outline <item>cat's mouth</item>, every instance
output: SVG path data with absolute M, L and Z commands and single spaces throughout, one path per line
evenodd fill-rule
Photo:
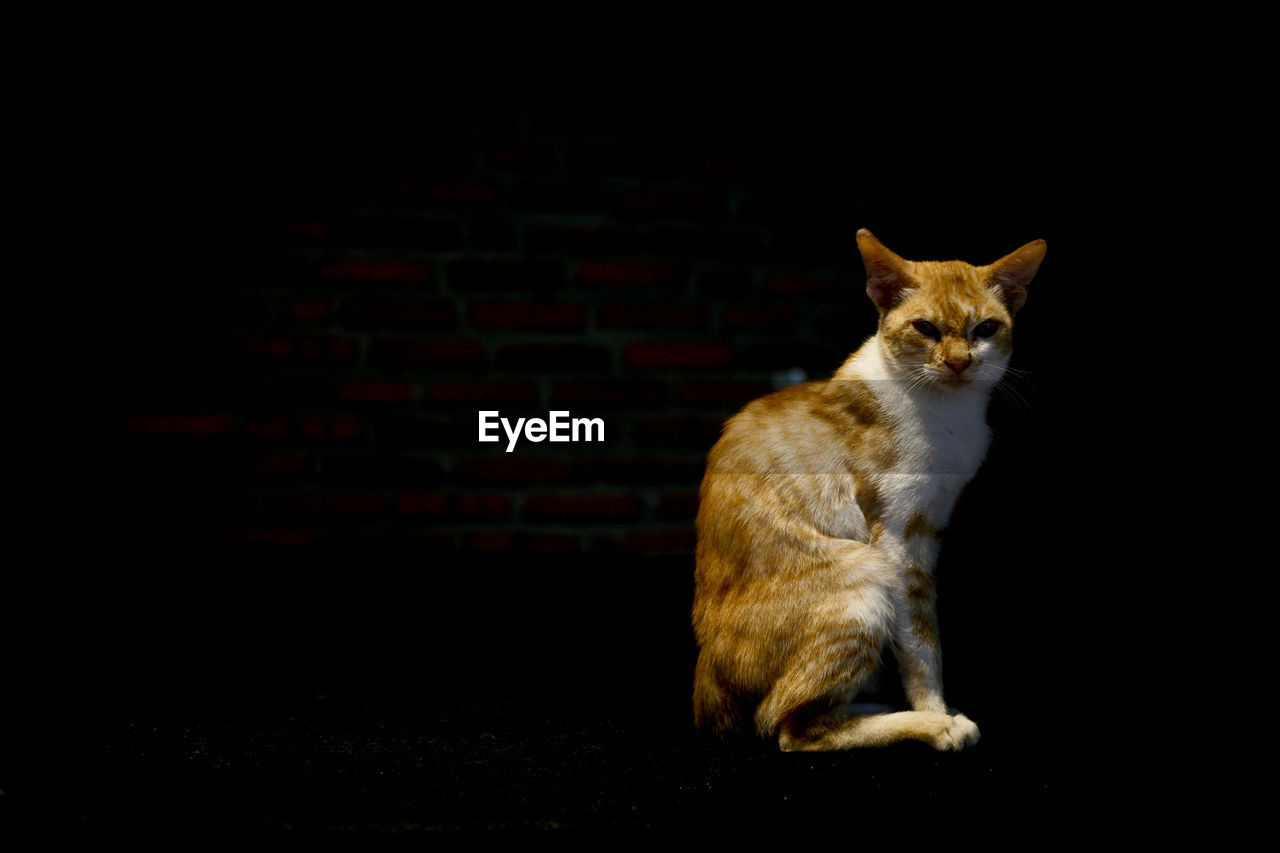
M 952 368 L 940 368 L 933 366 L 929 371 L 933 386 L 951 390 L 967 387 L 973 384 L 976 378 L 976 366 L 971 366 L 957 373 Z
M 944 392 L 951 392 L 986 384 L 986 370 L 978 361 L 967 365 L 958 372 L 953 367 L 927 362 L 922 362 L 915 365 L 901 376 L 911 387 L 918 388 L 922 387 L 935 389 Z

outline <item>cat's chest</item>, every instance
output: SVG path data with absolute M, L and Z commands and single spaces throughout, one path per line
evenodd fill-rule
M 881 485 L 889 492 L 887 505 L 901 514 L 908 515 L 923 512 L 935 523 L 944 524 L 958 496 L 980 467 L 989 445 L 990 433 L 982 417 L 970 417 L 964 412 L 947 417 L 917 418 L 900 425 L 895 438 L 896 460 L 884 473 Z
M 920 420 L 900 428 L 895 442 L 899 458 L 898 466 L 904 471 L 931 472 L 942 474 L 972 475 L 981 463 L 988 448 L 990 432 L 982 418 L 957 418 Z

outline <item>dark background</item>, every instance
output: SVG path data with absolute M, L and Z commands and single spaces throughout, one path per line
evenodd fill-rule
M 40 629 L 27 634 L 39 678 L 56 674 L 31 704 L 55 733 L 4 782 L 5 809 L 44 828 L 174 832 L 778 826 L 801 817 L 908 812 L 923 799 L 942 811 L 1000 807 L 1052 822 L 1084 802 L 1097 815 L 1115 805 L 1103 791 L 1132 777 L 1081 699 L 1122 693 L 1126 666 L 1109 645 L 1127 533 L 1139 519 L 1127 496 L 1144 487 L 1118 414 L 1101 430 L 1091 411 L 1127 412 L 1137 404 L 1124 381 L 1099 381 L 1098 335 L 1130 309 L 1104 282 L 1122 277 L 1115 229 L 1140 218 L 1142 164 L 1084 92 L 988 90 L 888 104 L 852 91 L 831 68 L 822 83 L 766 75 L 663 80 L 584 74 L 425 83 L 410 97 L 363 85 L 264 86 L 248 95 L 212 87 L 117 114 L 116 132 L 130 140 L 97 185 L 113 274 L 79 304 L 94 330 L 94 357 L 79 361 L 79 445 L 94 477 L 74 527 L 58 514 L 46 538 L 54 563 L 89 571 L 42 575 Z M 949 757 L 912 744 L 857 756 L 788 757 L 753 742 L 709 743 L 689 730 L 693 519 L 703 460 L 723 420 L 795 368 L 821 379 L 875 330 L 853 233 L 863 226 L 904 257 L 989 262 L 1037 237 L 1049 252 L 1017 327 L 1014 365 L 1028 376 L 991 403 L 996 443 L 953 518 L 938 574 L 948 699 L 984 729 L 977 749 Z M 478 444 L 477 409 L 513 418 L 559 409 L 606 420 L 605 443 Z

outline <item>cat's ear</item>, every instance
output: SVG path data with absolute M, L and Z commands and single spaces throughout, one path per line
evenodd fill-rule
M 867 275 L 867 294 L 881 311 L 887 311 L 895 304 L 901 290 L 911 286 L 911 281 L 906 270 L 907 262 L 886 247 L 868 230 L 864 228 L 857 232 L 857 240 Z
M 997 261 L 986 268 L 990 282 L 999 289 L 1010 314 L 1015 314 L 1025 303 L 1027 296 L 1027 287 L 1035 275 L 1045 256 L 1047 245 L 1044 240 L 1036 240 L 1028 243 Z

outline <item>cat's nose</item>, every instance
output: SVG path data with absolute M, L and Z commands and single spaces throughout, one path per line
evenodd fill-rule
M 972 358 L 966 357 L 962 359 L 948 359 L 946 362 L 948 366 L 952 370 L 956 377 L 960 377 L 964 371 L 972 362 Z

